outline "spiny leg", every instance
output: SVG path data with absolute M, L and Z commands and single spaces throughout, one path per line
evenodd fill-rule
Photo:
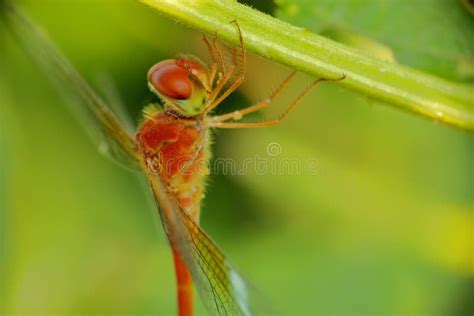
M 212 86 L 217 74 L 218 68 L 217 64 L 215 63 L 213 63 L 211 67 L 211 68 L 208 80 L 208 87 L 206 88 L 208 93 L 212 93 Z
M 211 105 L 212 103 L 212 101 L 216 98 L 218 94 L 222 89 L 234 73 L 234 67 L 231 67 L 229 71 L 219 79 L 217 83 L 215 88 L 213 89 L 209 95 L 208 99 L 208 103 L 209 101 Z M 204 112 L 205 113 L 209 112 L 208 111 L 207 108 Z
M 202 38 L 207 48 L 212 61 L 212 65 L 210 70 L 210 74 L 208 80 L 208 92 L 210 93 L 211 88 L 218 70 L 218 64 L 217 59 L 215 55 L 215 53 L 209 41 L 205 35 L 204 34 Z
M 225 63 L 225 59 L 223 54 L 217 43 L 217 31 L 214 37 L 212 43 L 203 35 L 203 39 L 207 47 L 212 60 L 213 64 L 209 78 L 212 78 L 209 85 L 211 89 L 208 89 L 209 95 L 208 99 L 209 105 L 216 98 L 218 94 L 232 76 L 235 67 L 233 65 L 229 71 L 228 71 Z M 218 80 L 214 89 L 211 88 L 213 83 L 216 76 L 218 76 Z M 218 72 L 218 67 L 220 67 L 222 72 Z
M 297 72 L 298 71 L 294 71 L 283 81 L 282 81 L 269 97 L 253 105 L 240 110 L 236 110 L 236 111 L 218 116 L 212 117 L 212 123 L 221 122 L 231 119 L 238 120 L 236 119 L 241 119 L 244 115 L 255 112 L 259 110 L 263 109 L 270 105 L 274 100 L 282 91 L 287 85 Z
M 220 66 L 221 64 L 222 71 L 224 75 L 228 72 L 227 71 L 224 58 L 222 52 L 219 47 L 217 43 L 217 34 L 216 34 L 213 39 L 213 44 L 214 48 L 217 53 L 219 60 Z
M 207 48 L 212 61 L 212 65 L 210 70 L 207 84 L 206 89 L 209 94 L 212 92 L 212 86 L 216 77 L 218 70 L 218 66 L 219 68 L 217 57 L 213 47 L 211 45 L 209 41 L 206 36 L 203 36 L 203 41 L 204 41 Z
M 221 128 L 255 128 L 271 126 L 276 125 L 283 121 L 289 114 L 302 100 L 306 96 L 321 82 L 332 82 L 339 81 L 345 79 L 345 75 L 341 76 L 343 77 L 337 79 L 333 79 L 321 78 L 313 82 L 303 93 L 298 96 L 278 118 L 271 120 L 259 122 L 239 123 L 227 123 L 220 121 L 210 123 L 208 127 Z M 255 107 L 260 104 L 255 105 L 250 107 L 251 108 Z
M 216 31 L 213 37 L 212 42 L 212 44 L 206 36 L 203 36 L 203 41 L 204 41 L 212 60 L 212 62 L 220 66 L 222 72 L 226 74 L 226 69 L 225 60 L 221 50 L 218 45 L 217 42 L 217 33 Z
M 240 44 L 240 48 L 242 56 L 242 61 L 241 70 L 239 74 L 236 78 L 234 82 L 230 85 L 228 89 L 223 92 L 217 99 L 216 98 L 219 92 L 213 94 L 213 98 L 210 99 L 210 105 L 206 108 L 205 113 L 209 113 L 211 111 L 216 107 L 243 83 L 245 77 L 246 65 L 246 54 L 243 43 L 243 38 L 240 26 L 236 20 L 235 20 L 230 23 L 235 23 L 238 31 Z M 237 56 L 236 58 L 237 52 L 233 48 L 232 53 L 233 71 L 239 67 L 237 64 Z M 231 76 L 224 76 L 229 80 Z M 221 90 L 224 85 L 220 87 Z
M 207 48 L 212 61 L 215 64 L 217 64 L 217 57 L 215 56 L 215 52 L 206 36 L 204 34 L 202 38 Z

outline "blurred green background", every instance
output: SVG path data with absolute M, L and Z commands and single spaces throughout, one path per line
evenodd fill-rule
M 333 85 L 325 85 L 314 91 L 282 125 L 266 129 L 217 131 L 213 157 L 235 159 L 238 167 L 247 157 L 268 157 L 267 146 L 276 141 L 282 149 L 275 159 L 317 160 L 317 174 L 258 174 L 252 170 L 242 175 L 211 175 L 203 208 L 202 225 L 236 264 L 282 315 L 471 315 L 474 310 L 473 301 L 473 139 L 471 135 L 388 107 Z M 1 26 L 0 31 L 0 280 L 0 313 L 7 315 L 173 315 L 176 311 L 174 276 L 170 252 L 149 193 L 136 174 L 124 170 L 100 155 L 50 83 Z M 84 76 L 99 90 L 98 78 L 112 78 L 132 117 L 137 121 L 142 107 L 155 98 L 147 91 L 145 75 L 149 65 L 180 52 L 193 53 L 208 60 L 200 34 L 162 16 L 135 1 L 50 0 L 28 1 L 20 2 L 31 17 L 42 26 Z M 393 33 L 373 34 L 366 32 L 375 19 L 377 6 L 364 6 L 371 1 L 341 1 L 339 5 L 326 6 L 321 11 L 330 25 L 354 30 L 377 41 L 386 37 L 397 61 L 455 80 L 470 81 L 469 68 L 462 68 L 445 53 L 437 64 L 414 48 L 399 51 L 394 43 L 402 43 L 412 31 L 414 38 L 428 36 L 418 27 L 410 29 L 399 12 L 391 22 Z M 250 54 L 247 80 L 236 95 L 220 108 L 221 112 L 265 98 L 290 69 Z M 268 1 L 255 1 L 255 6 L 298 24 L 316 28 L 297 1 L 278 1 L 279 7 Z M 254 120 L 278 114 L 312 79 L 300 74 L 277 104 Z M 451 2 L 454 17 L 472 18 L 459 2 Z M 470 30 L 456 32 L 457 38 L 470 37 Z M 471 47 L 463 48 L 472 62 Z M 198 302 L 199 315 L 206 313 Z

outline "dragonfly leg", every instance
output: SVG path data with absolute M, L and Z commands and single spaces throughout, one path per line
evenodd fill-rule
M 232 74 L 224 72 L 223 79 L 226 78 L 225 82 L 221 85 L 218 85 L 212 95 L 209 99 L 210 105 L 206 108 L 205 113 L 212 111 L 217 106 L 243 83 L 245 78 L 246 62 L 246 53 L 244 48 L 242 32 L 238 22 L 235 20 L 230 23 L 235 23 L 239 36 L 239 40 L 240 44 L 239 51 L 233 47 L 232 50 L 232 68 L 231 66 Z M 227 89 L 218 96 L 224 86 L 231 78 L 236 72 L 237 74 L 235 79 L 230 85 Z M 241 61 L 239 63 L 239 54 L 241 55 L 240 57 Z
M 204 41 L 207 48 L 212 61 L 212 65 L 210 71 L 206 88 L 206 89 L 210 94 L 212 91 L 212 86 L 216 77 L 218 69 L 218 63 L 216 55 L 214 50 L 206 36 L 203 36 L 203 41 Z
M 222 52 L 218 45 L 217 40 L 217 32 L 213 39 L 213 46 L 216 52 L 219 59 L 219 63 L 222 69 L 223 74 L 225 75 L 227 72 L 227 70 L 225 60 Z
M 224 75 L 220 77 L 217 83 L 215 88 L 213 89 L 208 98 L 208 102 L 212 105 L 212 101 L 216 98 L 218 94 L 229 80 L 233 74 L 234 72 L 234 67 L 231 67 L 229 71 Z M 208 106 L 204 113 L 206 113 L 210 111 L 210 106 Z
M 270 105 L 274 100 L 282 91 L 285 87 L 295 75 L 298 72 L 294 71 L 288 75 L 286 79 L 279 84 L 279 85 L 268 98 L 246 108 L 229 113 L 218 116 L 212 117 L 212 123 L 222 122 L 227 120 L 234 119 L 241 119 L 244 115 L 255 112 L 259 110 L 263 109 Z
M 215 52 L 213 47 L 211 47 L 211 45 L 208 39 L 204 34 L 202 38 L 208 50 L 210 56 L 213 63 L 213 64 L 217 64 L 217 57 L 215 56 Z
M 256 128 L 276 125 L 283 121 L 289 114 L 302 100 L 306 96 L 321 82 L 333 82 L 343 80 L 347 76 L 343 75 L 341 78 L 335 79 L 320 78 L 316 80 L 301 94 L 296 98 L 278 118 L 260 122 L 250 122 L 246 123 L 232 122 L 228 123 L 223 121 L 234 118 L 241 118 L 242 113 L 247 114 L 263 108 L 269 105 L 272 100 L 266 102 L 264 101 L 258 103 L 245 109 L 235 112 L 240 113 L 240 117 L 234 113 L 225 114 L 221 116 L 218 116 L 212 119 L 208 126 L 216 128 Z M 295 73 L 292 73 L 276 91 L 277 95 L 281 90 Z
M 213 62 L 210 73 L 209 78 L 209 90 L 208 88 L 209 95 L 208 99 L 209 105 L 213 101 L 224 86 L 228 81 L 233 73 L 233 69 L 230 69 L 228 73 L 224 57 L 220 48 L 217 42 L 217 31 L 213 39 L 212 43 L 203 35 L 203 39 L 206 45 L 210 55 Z M 214 89 L 212 89 L 212 86 L 216 77 L 218 75 L 218 79 Z
M 213 64 L 211 68 L 216 68 L 216 73 L 218 69 L 218 67 L 220 67 L 223 74 L 227 73 L 226 72 L 226 67 L 222 53 L 218 46 L 216 42 L 217 37 L 217 33 L 214 37 L 212 44 L 211 43 L 206 36 L 203 36 L 203 41 L 204 41 L 207 48 Z M 214 78 L 215 76 L 216 75 L 212 76 Z

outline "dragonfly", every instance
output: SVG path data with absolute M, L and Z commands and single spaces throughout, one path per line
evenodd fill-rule
M 211 157 L 211 130 L 221 128 L 256 128 L 276 125 L 285 119 L 288 115 L 317 84 L 324 81 L 336 81 L 345 78 L 331 79 L 321 78 L 316 80 L 288 106 L 281 116 L 275 119 L 257 122 L 245 122 L 239 121 L 246 115 L 263 109 L 270 105 L 295 75 L 296 71 L 292 72 L 266 99 L 253 105 L 221 115 L 213 115 L 213 110 L 244 82 L 247 59 L 242 29 L 237 21 L 229 22 L 234 25 L 239 46 L 219 45 L 216 35 L 212 40 L 202 37 L 212 60 L 210 67 L 192 55 L 182 55 L 156 63 L 151 67 L 146 75 L 149 88 L 161 100 L 161 107 L 153 104 L 144 108 L 142 122 L 134 135 L 127 129 L 126 125 L 98 95 L 41 29 L 18 8 L 4 0 L 2 7 L 2 18 L 23 48 L 37 63 L 56 85 L 61 92 L 67 90 L 68 104 L 91 133 L 101 152 L 130 169 L 137 170 L 144 173 L 150 185 L 173 255 L 177 287 L 178 316 L 194 315 L 193 283 L 205 305 L 211 313 L 218 315 L 255 315 L 263 313 L 256 292 L 199 224 L 201 202 L 203 198 L 206 179 L 209 175 L 208 164 Z

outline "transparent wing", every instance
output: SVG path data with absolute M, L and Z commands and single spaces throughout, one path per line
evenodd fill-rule
M 58 90 L 67 98 L 67 104 L 85 127 L 87 131 L 98 146 L 100 151 L 121 164 L 129 168 L 138 169 L 138 161 L 137 146 L 134 139 L 110 109 L 93 90 L 74 68 L 71 64 L 39 28 L 7 0 L 0 0 L 0 14 L 8 29 L 12 32 L 23 48 L 37 63 L 56 86 Z
M 116 115 L 122 124 L 128 132 L 133 134 L 137 129 L 137 125 L 136 123 L 129 114 L 126 106 L 114 79 L 110 74 L 106 73 L 100 73 L 96 76 L 95 81 L 98 85 L 99 92 L 101 92 L 104 97 L 106 103 L 110 105 L 111 109 Z
M 154 195 L 157 202 L 164 227 L 172 247 L 176 249 L 183 258 L 191 274 L 200 296 L 208 309 L 216 315 L 259 315 L 265 311 L 264 315 L 275 314 L 269 312 L 268 306 L 263 306 L 264 299 L 257 292 L 237 271 L 219 248 L 204 231 L 175 200 L 166 194 L 165 187 L 158 177 L 147 172 L 152 186 Z
M 184 255 L 185 261 L 191 273 L 202 298 L 209 309 L 213 311 L 218 315 L 253 315 L 249 294 L 249 289 L 246 282 L 232 266 L 218 247 L 182 208 L 178 208 L 177 221 L 171 229 L 177 226 L 179 232 L 182 236 L 180 242 L 183 243 L 177 246 Z

